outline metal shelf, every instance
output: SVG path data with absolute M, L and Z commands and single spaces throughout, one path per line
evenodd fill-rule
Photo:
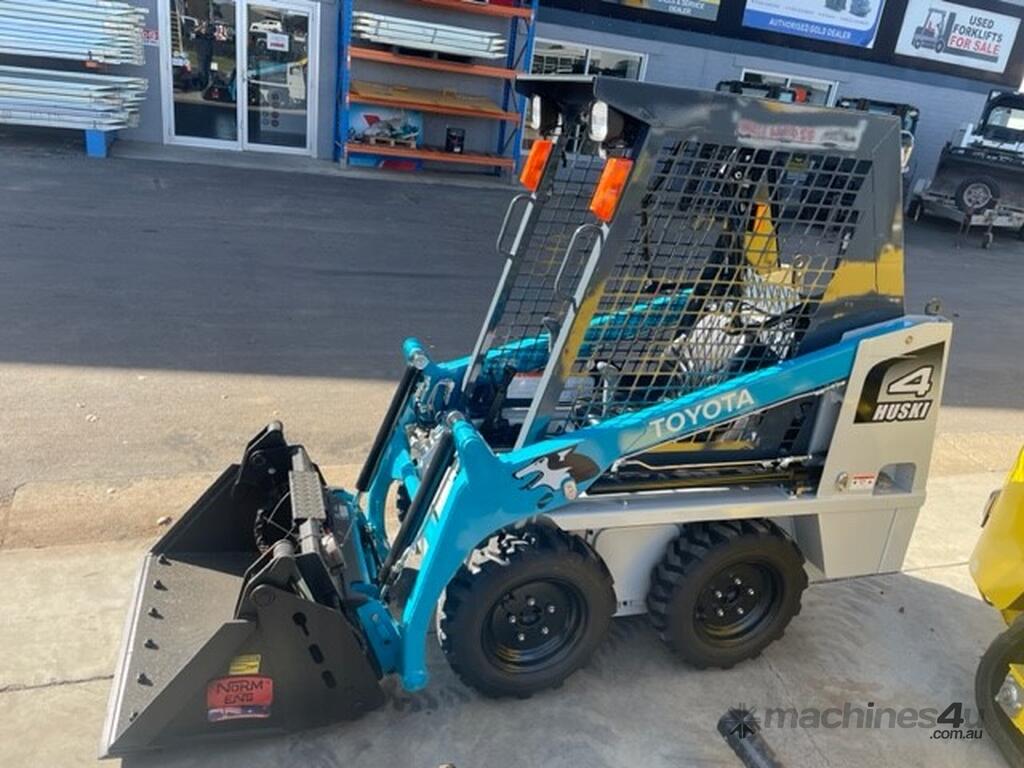
M 410 0 L 421 4 L 444 8 L 456 11 L 505 18 L 519 18 L 528 20 L 532 18 L 533 12 L 532 7 L 508 6 L 486 3 L 470 2 L 466 0 Z
M 345 164 L 348 153 L 385 157 L 398 157 L 489 168 L 496 176 L 515 170 L 520 164 L 522 139 L 522 116 L 525 111 L 525 99 L 514 91 L 514 78 L 527 69 L 532 56 L 538 0 L 520 0 L 522 5 L 503 5 L 456 0 L 405 0 L 410 4 L 446 12 L 438 18 L 438 25 L 451 24 L 451 15 L 460 12 L 472 16 L 507 19 L 506 51 L 504 66 L 403 53 L 395 49 L 354 42 L 354 14 L 356 10 L 375 12 L 375 0 L 339 0 L 339 46 L 337 109 L 335 125 L 335 159 Z M 493 132 L 487 140 L 495 140 L 494 152 L 449 153 L 438 149 L 389 145 L 382 143 L 370 145 L 350 140 L 351 110 L 355 104 L 372 104 L 420 112 L 427 118 L 431 115 L 451 115 L 491 121 L 496 128 L 479 128 Z M 353 64 L 365 61 L 405 68 L 410 71 L 406 83 L 414 83 L 412 70 L 422 70 L 442 75 L 461 75 L 496 80 L 493 96 L 479 97 L 454 95 L 448 85 L 461 86 L 449 78 L 440 81 L 437 90 L 426 88 L 403 88 L 400 71 L 388 77 L 388 85 L 394 82 L 397 88 L 360 88 L 360 83 L 353 78 Z M 486 88 L 464 84 L 460 90 L 482 93 Z M 436 136 L 436 116 L 430 130 Z M 387 11 L 393 14 L 395 6 L 388 6 Z
M 514 80 L 518 72 L 513 69 L 438 59 L 429 57 L 397 53 L 380 49 L 358 46 L 352 46 L 349 51 L 352 58 L 434 71 L 508 80 Z
M 522 116 L 517 112 L 508 112 L 480 97 L 465 97 L 427 89 L 394 87 L 371 83 L 361 83 L 354 81 L 350 84 L 349 102 L 381 105 L 432 113 L 519 123 Z
M 413 159 L 435 162 L 494 167 L 509 169 L 514 168 L 514 160 L 510 157 L 477 153 L 453 153 L 431 148 L 419 148 L 363 144 L 358 142 L 347 142 L 345 146 L 346 150 L 351 153 L 366 154 Z

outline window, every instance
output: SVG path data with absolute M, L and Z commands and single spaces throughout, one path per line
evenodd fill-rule
M 795 92 L 795 101 L 799 103 L 827 106 L 834 104 L 838 87 L 838 82 L 795 76 L 789 76 L 781 74 L 748 69 L 743 69 L 742 78 L 744 82 L 755 84 L 778 85 L 789 89 Z
M 530 70 L 533 75 L 598 75 L 637 80 L 643 80 L 645 65 L 645 55 L 609 49 L 582 46 L 578 44 L 538 39 L 535 43 Z M 570 143 L 569 152 L 589 152 L 594 149 L 584 137 L 576 137 Z M 523 136 L 523 150 L 528 150 L 537 136 L 529 124 L 529 113 Z M 527 103 L 528 113 L 532 105 Z
M 585 47 L 577 44 L 538 39 L 535 43 L 530 73 L 537 75 L 578 75 L 589 74 L 619 77 L 627 79 L 639 80 L 643 79 L 645 57 L 641 54 L 594 47 Z

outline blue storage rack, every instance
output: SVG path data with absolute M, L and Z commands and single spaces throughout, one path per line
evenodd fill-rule
M 353 45 L 353 15 L 357 2 L 372 2 L 372 0 L 340 0 L 338 21 L 339 39 L 334 157 L 335 161 L 347 164 L 351 154 L 385 157 L 402 157 L 426 162 L 455 163 L 492 168 L 492 174 L 501 175 L 506 169 L 514 172 L 520 167 L 525 99 L 516 93 L 511 77 L 504 77 L 500 107 L 502 112 L 517 112 L 520 118 L 512 129 L 506 120 L 499 121 L 494 155 L 449 153 L 428 149 L 399 149 L 361 144 L 356 150 L 348 143 L 351 115 L 352 58 L 368 58 L 372 52 L 374 60 L 415 66 L 412 55 L 390 53 L 368 46 Z M 469 0 L 405 0 L 411 4 L 469 14 L 477 13 L 508 18 L 507 49 L 504 71 L 525 72 L 531 60 L 534 44 L 538 0 L 520 0 L 521 5 L 513 6 L 473 2 Z M 500 68 L 481 65 L 461 65 L 452 62 L 453 69 L 440 71 L 461 72 L 470 76 L 488 71 L 497 72 Z M 437 59 L 425 59 L 424 70 L 438 69 Z

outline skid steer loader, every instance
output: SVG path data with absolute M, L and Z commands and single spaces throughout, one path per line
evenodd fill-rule
M 923 498 L 950 337 L 950 323 L 934 316 L 907 316 L 903 303 L 899 122 L 891 118 L 596 77 L 519 79 L 537 134 L 520 177 L 527 190 L 511 201 L 496 243 L 504 269 L 475 346 L 463 359 L 440 362 L 415 338 L 404 342 L 405 370 L 354 489 L 329 488 L 302 446 L 289 443 L 276 422 L 254 437 L 241 456 L 152 548 L 142 564 L 112 692 L 101 752 L 109 756 L 227 736 L 246 738 L 349 719 L 384 702 L 380 679 L 393 674 L 410 690 L 426 686 L 428 630 L 435 624 L 443 653 L 464 682 L 489 696 L 524 696 L 557 685 L 586 663 L 615 616 L 645 613 L 667 646 L 696 667 L 728 667 L 754 656 L 784 632 L 808 581 L 899 569 Z M 391 493 L 401 522 L 391 536 L 384 525 Z

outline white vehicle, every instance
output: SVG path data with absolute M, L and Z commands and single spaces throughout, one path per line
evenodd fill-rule
M 273 33 L 284 34 L 284 29 L 280 20 L 268 19 L 252 22 L 249 27 L 250 34 L 269 33 Z

